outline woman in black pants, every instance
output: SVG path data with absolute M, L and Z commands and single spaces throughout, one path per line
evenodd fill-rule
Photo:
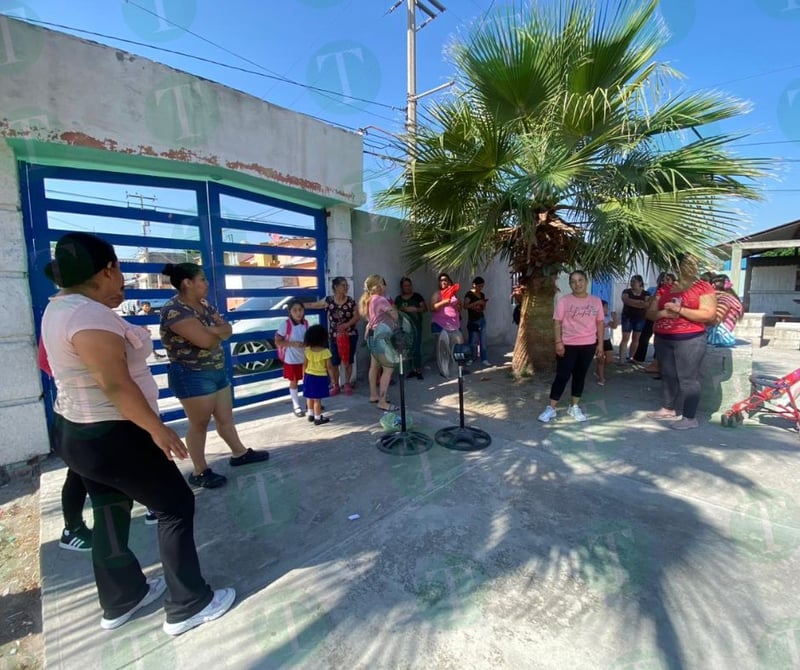
M 85 524 L 83 517 L 83 510 L 87 493 L 86 487 L 79 474 L 68 468 L 61 495 L 64 526 L 59 543 L 59 548 L 82 552 L 89 552 L 92 548 L 92 532 Z
M 84 483 L 79 475 L 68 467 L 61 494 L 64 527 L 59 543 L 59 548 L 81 552 L 90 552 L 92 547 L 92 532 L 85 524 L 83 517 L 83 511 L 87 495 L 87 491 Z M 42 339 L 39 343 L 37 360 L 39 368 L 51 380 L 53 376 Z M 54 402 L 56 396 L 54 389 L 50 387 L 51 402 Z M 51 451 L 55 451 L 56 446 L 53 442 L 51 432 Z
M 88 233 L 68 233 L 56 244 L 55 257 L 44 272 L 63 289 L 51 299 L 42 319 L 42 335 L 58 390 L 53 434 L 55 450 L 70 468 L 82 478 L 92 502 L 94 518 L 92 549 L 94 574 L 103 615 L 100 626 L 111 630 L 125 624 L 137 610 L 155 601 L 166 591 L 164 632 L 175 636 L 224 614 L 236 598 L 234 589 L 211 590 L 201 575 L 193 534 L 194 496 L 171 459 L 187 457 L 187 450 L 174 431 L 163 424 L 157 412 L 158 389 L 146 363 L 153 349 L 148 329 L 127 323 L 111 309 L 123 301 L 124 280 L 112 245 Z M 158 512 L 158 534 L 164 577 L 146 579 L 128 543 L 133 499 Z
M 662 408 L 650 414 L 651 418 L 672 421 L 671 428 L 678 430 L 694 429 L 698 427 L 696 412 L 700 401 L 701 387 L 700 375 L 706 350 L 706 326 L 716 315 L 717 302 L 714 288 L 707 282 L 697 277 L 699 260 L 688 253 L 680 258 L 678 281 L 662 286 L 648 308 L 648 318 L 654 322 L 655 348 L 662 378 Z
M 571 377 L 571 403 L 566 413 L 578 422 L 588 420 L 578 404 L 584 390 L 585 378 L 593 359 L 605 356 L 603 341 L 604 331 L 604 313 L 601 300 L 598 296 L 590 296 L 587 291 L 588 283 L 586 275 L 583 271 L 575 271 L 569 274 L 569 282 L 572 293 L 562 297 L 555 306 L 554 321 L 556 363 L 556 376 L 552 384 L 549 397 L 549 404 L 537 419 L 545 424 L 556 417 L 556 406 Z

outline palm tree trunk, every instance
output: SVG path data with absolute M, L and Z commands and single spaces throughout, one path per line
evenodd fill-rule
M 553 313 L 556 289 L 554 277 L 544 279 L 540 276 L 527 280 L 521 308 L 520 322 L 512 360 L 512 372 L 516 377 L 531 376 L 535 371 L 544 372 L 552 371 L 555 367 Z

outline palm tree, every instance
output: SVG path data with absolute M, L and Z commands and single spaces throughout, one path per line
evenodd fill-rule
M 426 108 L 416 134 L 403 139 L 410 158 L 397 183 L 381 195 L 381 204 L 407 212 L 411 220 L 407 257 L 412 268 L 424 265 L 483 267 L 499 254 L 521 278 L 525 291 L 513 361 L 515 374 L 531 374 L 534 368 L 552 366 L 552 315 L 556 276 L 564 267 L 581 267 L 594 276 L 622 276 L 634 258 L 644 253 L 656 267 L 671 267 L 678 252 L 702 253 L 731 234 L 741 216 L 733 209 L 736 199 L 758 199 L 753 180 L 764 176 L 768 161 L 731 156 L 727 149 L 737 135 L 715 134 L 704 137 L 695 129 L 742 114 L 748 106 L 721 94 L 704 92 L 671 95 L 666 85 L 679 76 L 673 69 L 652 60 L 669 36 L 656 13 L 658 0 L 554 0 L 534 3 L 528 9 L 502 12 L 451 48 L 457 75 L 453 95 Z

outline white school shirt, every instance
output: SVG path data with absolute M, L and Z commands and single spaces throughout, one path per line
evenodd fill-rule
M 279 327 L 276 332 L 289 341 L 303 343 L 307 328 L 305 323 L 296 324 L 293 321 L 290 335 L 287 339 L 286 335 L 288 323 L 285 319 Z M 303 364 L 305 361 L 305 355 L 304 348 L 290 347 L 285 348 L 284 362 L 292 364 Z

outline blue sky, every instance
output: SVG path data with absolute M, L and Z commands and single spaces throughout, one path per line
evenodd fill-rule
M 384 131 L 398 133 L 403 127 L 406 86 L 406 4 L 387 14 L 395 0 L 72 0 L 0 0 L 0 12 L 67 26 L 61 30 L 124 49 L 219 82 L 268 101 L 351 129 L 369 127 L 364 149 L 375 154 L 389 153 Z M 720 130 L 750 132 L 752 136 L 737 143 L 741 154 L 782 158 L 777 177 L 763 182 L 765 202 L 743 205 L 745 230 L 756 231 L 800 218 L 800 98 L 800 53 L 796 48 L 800 23 L 800 0 L 662 0 L 661 11 L 674 36 L 658 57 L 686 75 L 675 90 L 718 89 L 752 103 L 753 111 Z M 503 0 L 439 0 L 447 9 L 417 34 L 417 91 L 425 91 L 447 82 L 453 70 L 446 57 L 446 46 L 507 3 Z M 391 163 L 368 153 L 365 157 L 365 189 L 368 194 L 389 185 Z M 244 72 L 150 47 L 186 53 L 251 71 Z M 78 29 L 102 34 L 109 37 L 79 33 Z M 139 43 L 123 43 L 111 37 Z

